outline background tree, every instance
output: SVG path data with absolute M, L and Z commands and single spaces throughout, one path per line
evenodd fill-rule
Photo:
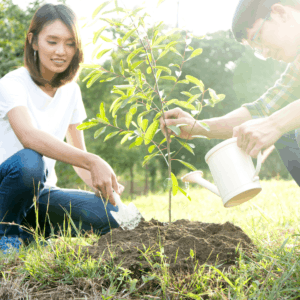
M 34 13 L 39 6 L 44 2 L 40 0 L 32 1 L 24 11 L 18 6 L 13 4 L 12 0 L 1 0 L 0 5 L 0 77 L 2 77 L 7 73 L 12 70 L 23 65 L 23 60 L 24 44 L 27 30 L 29 26 Z

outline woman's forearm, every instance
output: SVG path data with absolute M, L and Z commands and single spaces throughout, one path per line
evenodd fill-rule
M 290 131 L 300 127 L 300 100 L 298 100 L 293 102 L 281 109 L 272 114 L 269 118 L 276 128 L 283 134 Z
M 92 179 L 90 171 L 77 167 L 74 166 L 74 169 L 78 176 L 83 180 L 85 184 L 89 186 L 95 193 L 96 191 L 96 190 L 93 186 Z
M 27 138 L 23 139 L 23 144 L 24 148 L 29 148 L 45 156 L 86 170 L 90 170 L 90 168 L 94 161 L 98 159 L 99 161 L 99 157 L 91 153 L 86 152 L 79 149 L 70 145 L 43 131 L 38 129 L 30 130 L 30 134 L 27 134 Z

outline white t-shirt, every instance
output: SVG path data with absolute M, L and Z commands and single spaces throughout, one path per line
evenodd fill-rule
M 42 91 L 42 89 L 33 82 L 28 71 L 24 66 L 9 73 L 0 79 L 0 165 L 11 156 L 24 148 L 16 136 L 10 125 L 7 114 L 13 108 L 19 106 L 23 106 L 27 107 L 33 123 L 35 127 L 48 133 L 63 141 L 65 137 L 70 124 L 80 123 L 87 117 L 82 100 L 81 92 L 77 83 L 73 82 L 67 84 L 57 89 L 54 98 Z M 56 185 L 57 179 L 54 168 L 57 161 L 44 156 L 45 163 L 48 170 L 48 178 L 46 184 L 52 186 Z

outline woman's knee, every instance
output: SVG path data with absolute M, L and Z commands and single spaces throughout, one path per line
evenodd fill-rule
M 19 151 L 18 155 L 19 157 L 19 161 L 20 175 L 22 176 L 22 180 L 25 186 L 27 186 L 31 188 L 33 185 L 37 188 L 39 184 L 43 184 L 45 179 L 45 168 L 46 168 L 44 160 L 42 155 L 31 149 L 24 149 L 20 151 Z

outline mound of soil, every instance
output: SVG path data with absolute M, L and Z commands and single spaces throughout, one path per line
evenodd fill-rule
M 218 266 L 225 269 L 235 264 L 236 260 L 239 255 L 238 249 L 241 249 L 250 256 L 255 247 L 250 238 L 238 227 L 228 222 L 224 224 L 204 223 L 195 221 L 179 220 L 170 224 L 160 222 L 153 219 L 149 221 L 143 220 L 135 229 L 130 231 L 119 228 L 113 230 L 109 233 L 101 237 L 96 244 L 88 247 L 88 252 L 90 256 L 97 259 L 101 256 L 106 260 L 111 260 L 113 252 L 114 254 L 113 260 L 115 264 L 121 263 L 122 267 L 130 270 L 134 278 L 140 278 L 143 273 L 151 270 L 156 263 L 161 264 L 162 260 L 169 265 L 169 269 L 172 273 L 181 272 L 190 272 L 194 270 L 196 262 L 199 267 L 204 264 Z

